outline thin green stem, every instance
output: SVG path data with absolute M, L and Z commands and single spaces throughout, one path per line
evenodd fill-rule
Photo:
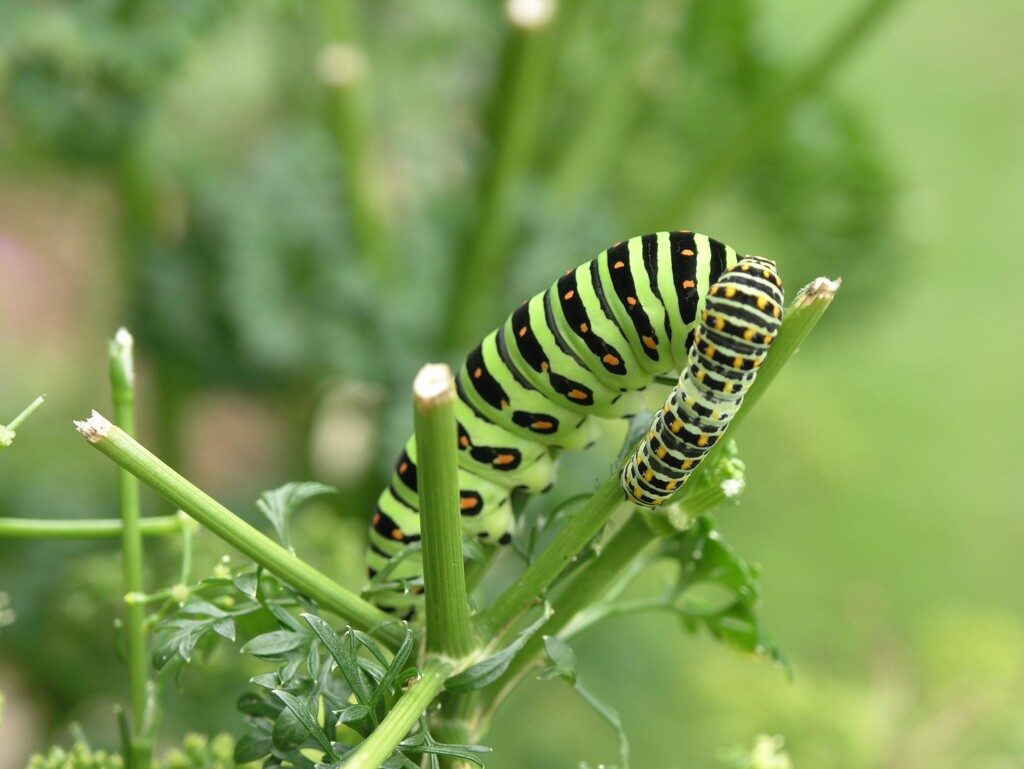
M 550 544 L 527 569 L 520 578 L 487 609 L 478 616 L 476 624 L 480 636 L 486 638 L 492 637 L 511 623 L 535 602 L 587 544 L 596 536 L 615 512 L 628 505 L 619 482 L 618 473 L 614 473 L 572 518 Z
M 450 368 L 443 364 L 429 364 L 422 368 L 414 382 L 414 418 L 418 465 L 417 471 L 426 605 L 426 644 L 428 650 L 455 659 L 465 657 L 473 648 L 469 617 L 463 560 L 458 472 L 458 438 L 454 408 L 454 386 Z
M 125 629 L 131 700 L 133 765 L 139 769 L 148 769 L 152 762 L 154 724 L 146 723 L 149 674 L 149 662 L 145 626 L 145 606 L 129 597 L 144 594 L 142 533 L 140 529 L 141 511 L 139 481 L 125 469 L 118 469 L 118 489 L 122 526 L 123 571 L 126 595 L 126 618 Z M 129 436 L 135 433 L 135 387 L 132 337 L 126 329 L 120 328 L 109 345 L 110 377 L 115 417 Z
M 319 71 L 321 79 L 329 89 L 330 126 L 342 158 L 351 220 L 358 249 L 378 277 L 386 278 L 394 266 L 381 181 L 387 176 L 380 173 L 372 151 L 371 109 L 367 84 L 370 75 L 365 46 L 361 44 L 361 28 L 357 4 L 351 0 L 320 0 L 321 16 L 330 36 L 320 54 Z
M 538 663 L 544 648 L 543 637 L 558 634 L 581 611 L 599 599 L 623 570 L 656 536 L 647 525 L 642 515 L 633 514 L 602 548 L 600 554 L 578 570 L 550 601 L 554 613 L 544 626 L 527 643 L 500 679 L 483 693 L 486 697 L 483 707 L 492 714 L 529 670 Z M 617 473 L 614 479 L 618 485 Z
M 75 424 L 89 443 L 220 538 L 329 610 L 348 620 L 355 627 L 365 630 L 378 630 L 382 641 L 395 650 L 405 637 L 402 627 L 389 615 L 333 581 L 286 549 L 261 533 L 173 470 L 123 431 L 94 411 L 92 418 Z
M 6 426 L 0 425 L 0 448 L 4 448 L 11 445 L 16 436 L 16 432 L 20 427 L 35 411 L 44 402 L 45 396 L 39 396 Z
M 123 537 L 124 525 L 121 519 L 77 519 L 47 520 L 12 518 L 0 518 L 0 538 L 73 539 L 99 539 Z M 176 534 L 187 528 L 182 518 L 176 515 L 144 518 L 139 521 L 139 533 L 144 536 L 160 536 Z
M 409 687 L 373 733 L 362 742 L 344 763 L 345 769 L 377 769 L 394 751 L 398 744 L 409 732 L 429 705 L 442 690 L 445 680 L 455 667 L 451 662 L 430 658 L 425 664 L 418 680 Z
M 724 133 L 715 146 L 707 151 L 687 174 L 688 183 L 681 188 L 680 196 L 670 201 L 653 221 L 668 221 L 678 218 L 680 212 L 690 215 L 693 206 L 715 188 L 730 184 L 737 171 L 744 167 L 775 139 L 796 105 L 817 91 L 825 80 L 833 74 L 867 38 L 888 10 L 901 0 L 867 0 L 861 7 L 782 88 L 776 89 L 757 101 L 736 130 Z

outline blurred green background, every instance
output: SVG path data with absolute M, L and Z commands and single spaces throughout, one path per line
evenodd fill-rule
M 875 2 L 563 0 L 551 21 L 534 29 L 511 23 L 501 3 L 202 2 L 4 2 L 0 7 L 0 421 L 45 391 L 49 400 L 0 458 L 0 516 L 93 517 L 114 514 L 114 469 L 81 441 L 69 423 L 108 403 L 104 341 L 123 323 L 137 336 L 143 439 L 207 490 L 251 518 L 258 491 L 307 476 L 343 487 L 338 509 L 310 511 L 303 553 L 349 585 L 359 585 L 365 518 L 394 450 L 409 434 L 408 384 L 423 361 L 457 358 L 523 298 L 618 239 L 652 230 L 689 227 L 778 261 L 790 294 L 816 275 L 843 276 L 844 287 L 828 316 L 738 435 L 749 478 L 743 504 L 718 516 L 721 529 L 742 555 L 763 565 L 764 617 L 793 664 L 794 680 L 656 617 L 612 623 L 577 643 L 585 684 L 621 711 L 638 767 L 714 767 L 718 750 L 764 732 L 784 734 L 796 766 L 1007 769 L 1024 766 L 1024 597 L 1020 410 L 1004 405 L 1020 377 L 1021 304 L 1005 292 L 1024 277 L 1014 244 L 1024 242 L 1024 6 L 1012 0 Z M 71 719 L 114 747 L 110 706 L 127 692 L 111 630 L 119 584 L 115 546 L 0 540 L 0 583 L 18 619 L 0 631 L 0 766 L 20 766 L 28 752 L 64 738 Z M 561 767 L 615 760 L 615 737 L 562 685 L 536 682 L 515 695 L 494 725 L 490 767 Z M 217 658 L 227 678 L 188 671 L 170 697 L 163 733 L 238 727 L 232 701 L 246 678 Z M 153 584 L 174 581 L 174 546 L 151 545 Z

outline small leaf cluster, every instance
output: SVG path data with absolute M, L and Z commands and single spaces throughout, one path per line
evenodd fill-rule
M 662 540 L 660 547 L 661 555 L 677 562 L 678 568 L 676 579 L 669 592 L 668 603 L 689 632 L 695 632 L 703 626 L 714 637 L 741 651 L 769 658 L 784 665 L 784 659 L 775 641 L 764 629 L 756 610 L 760 600 L 760 590 L 757 580 L 761 568 L 742 559 L 731 547 L 724 543 L 710 516 L 703 516 L 689 529 Z

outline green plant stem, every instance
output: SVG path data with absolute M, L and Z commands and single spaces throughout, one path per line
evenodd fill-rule
M 601 486 L 579 512 L 572 516 L 564 528 L 512 586 L 496 599 L 494 603 L 477 617 L 476 626 L 480 637 L 491 638 L 503 630 L 535 602 L 587 544 L 596 536 L 614 513 L 628 505 L 619 482 L 618 473 L 615 473 Z
M 328 51 L 344 52 L 349 59 L 337 62 L 336 71 L 320 72 L 329 90 L 330 126 L 342 158 L 349 209 L 357 246 L 364 259 L 379 278 L 388 278 L 393 267 L 393 260 L 380 180 L 386 176 L 380 173 L 372 152 L 371 108 L 367 83 L 370 74 L 364 46 L 360 43 L 361 29 L 357 4 L 351 0 L 320 0 L 321 17 L 329 34 Z
M 428 658 L 417 681 L 405 692 L 373 733 L 362 742 L 344 763 L 345 769 L 377 769 L 394 751 L 398 744 L 409 732 L 435 697 L 442 691 L 445 680 L 455 667 L 452 663 L 435 658 Z
M 706 152 L 687 174 L 688 183 L 682 187 L 679 197 L 669 202 L 652 221 L 672 221 L 682 213 L 690 216 L 694 205 L 714 189 L 730 184 L 739 170 L 745 167 L 773 141 L 796 106 L 819 89 L 823 82 L 843 64 L 877 25 L 887 11 L 901 0 L 867 0 L 860 8 L 783 87 L 771 90 L 765 97 L 758 99 L 736 130 L 724 133 L 716 144 Z
M 421 369 L 414 383 L 414 419 L 418 465 L 417 471 L 426 605 L 426 644 L 428 650 L 455 659 L 465 657 L 473 648 L 469 619 L 462 546 L 456 418 L 454 411 L 454 386 L 449 366 L 441 364 L 429 364 Z
M 535 29 L 511 28 L 505 44 L 495 99 L 488 122 L 491 152 L 481 178 L 479 194 L 480 207 L 474 219 L 474 227 L 453 268 L 453 300 L 445 341 L 450 349 L 460 349 L 471 344 L 481 325 L 481 320 L 489 321 L 493 314 L 494 287 L 501 284 L 508 257 L 508 245 L 515 218 L 515 201 L 521 189 L 522 180 L 533 157 L 536 138 L 548 104 L 545 98 L 554 48 L 554 31 L 549 24 Z
M 44 402 L 45 396 L 39 396 L 6 426 L 0 425 L 0 448 L 4 448 L 10 445 L 16 436 L 16 432 L 20 427 L 35 411 Z
M 89 443 L 220 538 L 282 579 L 360 629 L 366 630 L 379 629 L 380 639 L 392 649 L 397 649 L 404 638 L 402 626 L 386 613 L 336 583 L 283 547 L 267 537 L 174 471 L 123 431 L 94 411 L 92 418 L 75 424 Z
M 121 519 L 77 519 L 47 520 L 12 518 L 0 518 L 0 538 L 73 539 L 93 539 L 116 538 L 123 536 L 124 525 Z M 180 533 L 185 528 L 184 521 L 177 515 L 144 518 L 139 521 L 138 532 L 144 536 L 160 536 Z
M 538 664 L 544 649 L 544 636 L 558 635 L 578 613 L 594 603 L 606 592 L 622 571 L 657 537 L 640 514 L 634 512 L 603 546 L 599 555 L 579 569 L 564 585 L 560 585 L 555 596 L 550 601 L 554 613 L 537 634 L 532 636 L 501 678 L 485 691 L 479 707 L 492 714 L 532 667 Z M 479 719 L 484 724 L 491 719 L 486 715 Z
M 145 605 L 130 598 L 144 593 L 142 535 L 140 529 L 141 510 L 139 481 L 125 469 L 118 469 L 118 492 L 122 523 L 122 538 L 123 572 L 126 595 L 126 618 L 125 629 L 131 700 L 133 768 L 148 769 L 152 762 L 153 740 L 153 724 L 146 723 L 149 674 L 149 662 L 145 626 Z M 128 435 L 135 435 L 135 402 L 134 365 L 132 353 L 133 339 L 126 329 L 120 328 L 109 346 L 109 370 L 115 417 Z

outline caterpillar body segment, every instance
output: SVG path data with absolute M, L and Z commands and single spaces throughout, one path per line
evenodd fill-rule
M 685 368 L 663 409 L 655 415 L 648 433 L 622 471 L 621 483 L 628 497 L 637 504 L 651 508 L 661 505 L 678 490 L 717 442 L 742 404 L 743 396 L 751 385 L 781 322 L 783 297 L 782 284 L 773 262 L 755 257 L 744 257 L 712 285 L 689 351 Z

